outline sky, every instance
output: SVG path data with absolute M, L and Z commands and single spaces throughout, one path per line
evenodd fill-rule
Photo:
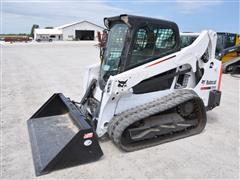
M 1 0 L 1 33 L 29 33 L 33 24 L 38 24 L 42 28 L 49 26 L 53 26 L 54 27 L 74 22 L 78 22 L 83 20 L 87 20 L 97 24 L 103 26 L 103 18 L 106 17 L 115 16 L 121 14 L 128 14 L 137 15 L 169 20 L 177 23 L 181 32 L 199 32 L 205 29 L 211 29 L 220 32 L 227 32 L 240 33 L 240 22 L 239 24 L 240 16 L 240 4 L 239 0 L 168 0 L 170 1 L 162 0 L 115 0 L 106 0 L 102 1 L 94 0 L 80 1 L 74 0 Z

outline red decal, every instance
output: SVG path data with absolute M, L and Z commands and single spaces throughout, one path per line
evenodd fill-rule
M 201 90 L 206 90 L 211 89 L 211 87 L 201 87 Z
M 168 58 L 158 61 L 149 65 L 144 68 L 147 68 L 153 66 L 165 61 L 175 57 L 177 56 L 175 55 L 173 56 L 172 56 Z
M 85 139 L 92 138 L 93 137 L 93 133 L 91 132 L 92 133 L 88 133 L 84 134 L 83 138 Z
M 220 91 L 220 87 L 222 78 L 222 64 L 221 66 L 220 73 L 218 83 L 218 91 Z

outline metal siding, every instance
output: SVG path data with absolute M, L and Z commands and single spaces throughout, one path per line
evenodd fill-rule
M 94 38 L 95 42 L 97 40 L 96 35 L 97 37 L 97 31 L 101 31 L 102 33 L 103 29 L 104 28 L 101 28 L 92 24 L 91 24 L 87 22 L 81 22 L 81 23 L 70 26 L 67 27 L 62 29 L 63 33 L 63 40 L 72 40 L 72 39 L 68 37 L 71 36 L 74 38 L 75 38 L 75 30 L 94 30 Z

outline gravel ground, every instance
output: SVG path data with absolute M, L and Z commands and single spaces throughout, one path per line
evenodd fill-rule
M 81 42 L 55 42 L 51 43 L 30 43 L 4 44 L 2 47 L 2 71 L 3 77 L 2 88 L 2 105 L 1 109 L 2 117 L 1 121 L 2 125 L 2 165 L 1 170 L 3 179 L 28 179 L 35 178 L 26 120 L 55 92 L 63 92 L 65 96 L 70 97 L 75 100 L 79 100 L 81 96 L 82 83 L 85 66 L 94 63 L 98 61 L 98 50 L 93 43 Z M 122 152 L 113 145 L 111 141 L 100 142 L 104 155 L 99 161 L 53 172 L 38 178 L 82 178 L 86 179 L 103 178 L 186 178 L 239 178 L 239 80 L 229 75 L 223 75 L 222 86 L 223 95 L 222 96 L 221 106 L 208 113 L 208 121 L 205 131 L 199 135 L 131 153 L 126 153 Z

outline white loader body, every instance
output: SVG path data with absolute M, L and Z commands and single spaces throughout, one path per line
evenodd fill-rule
M 110 122 L 114 115 L 118 114 L 128 109 L 150 102 L 155 99 L 166 95 L 176 90 L 177 75 L 174 79 L 170 89 L 161 91 L 142 94 L 133 94 L 132 87 L 144 80 L 152 77 L 162 72 L 165 72 L 176 67 L 178 70 L 186 68 L 190 66 L 191 70 L 189 73 L 189 79 L 186 87 L 183 88 L 194 90 L 203 101 L 206 107 L 208 104 L 209 96 L 209 92 L 214 89 L 219 90 L 220 86 L 221 68 L 221 61 L 215 59 L 215 51 L 217 36 L 215 32 L 210 30 L 206 30 L 201 32 L 196 40 L 189 46 L 184 48 L 177 52 L 129 70 L 114 76 L 109 77 L 103 93 L 98 84 L 94 93 L 94 98 L 101 102 L 101 105 L 96 132 L 99 137 L 103 136 L 107 131 L 109 121 Z M 85 91 L 92 79 L 98 79 L 100 68 L 100 63 L 97 63 L 88 67 L 86 71 L 86 79 L 84 87 Z M 196 82 L 194 74 L 197 68 L 196 65 L 198 61 L 200 68 L 204 69 L 204 73 L 200 81 Z M 207 52 L 208 56 L 208 60 L 205 64 L 200 58 Z M 119 87 L 119 81 L 127 81 L 123 87 Z

